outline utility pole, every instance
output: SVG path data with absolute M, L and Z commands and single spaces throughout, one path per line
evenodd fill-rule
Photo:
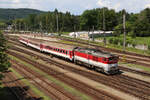
M 126 25 L 125 27 L 126 22 L 126 18 L 125 11 L 123 11 L 123 24 L 124 36 L 123 51 L 125 51 L 126 45 Z
M 74 26 L 74 38 L 76 38 L 76 26 Z
M 93 24 L 93 28 L 92 31 L 93 29 L 92 36 L 92 41 L 94 41 L 94 26 Z
M 59 30 L 58 23 L 58 14 L 57 12 L 56 16 L 57 28 L 57 34 Z
M 41 34 L 42 32 L 42 24 L 41 20 L 39 25 L 40 29 Z
M 88 48 L 90 48 L 90 28 L 88 26 Z
M 105 8 L 103 8 L 103 30 L 104 38 L 103 43 L 104 41 L 104 46 L 106 46 L 106 42 L 105 29 L 106 29 L 105 26 Z

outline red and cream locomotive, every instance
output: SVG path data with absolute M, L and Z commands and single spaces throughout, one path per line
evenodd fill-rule
M 98 50 L 94 49 L 84 48 L 76 47 L 68 45 L 64 46 L 64 44 L 62 44 L 51 42 L 39 40 L 35 39 L 19 38 L 19 41 L 24 44 L 26 44 L 26 45 L 41 51 L 44 52 L 54 55 L 62 57 L 70 60 L 74 62 L 75 63 L 79 63 L 84 64 L 89 67 L 95 69 L 95 70 L 104 72 L 108 74 L 118 73 L 119 69 L 118 67 L 118 63 L 119 57 L 115 55 Z

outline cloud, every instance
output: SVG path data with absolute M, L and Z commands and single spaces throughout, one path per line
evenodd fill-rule
M 125 9 L 129 12 L 134 12 L 135 13 L 139 12 L 145 8 L 148 7 L 150 7 L 150 0 L 129 0 L 131 1 L 127 0 L 98 0 L 97 3 L 98 6 L 101 7 L 107 7 L 111 9 L 115 9 L 117 11 L 124 9 Z
M 99 5 L 101 7 L 105 7 L 110 6 L 110 1 L 102 0 L 98 0 L 97 5 Z
M 124 9 L 125 9 L 129 12 L 133 12 L 135 13 L 139 12 L 145 8 L 148 7 L 150 8 L 150 0 L 118 0 L 0 0 L 0 7 L 3 8 L 32 8 L 47 11 L 52 11 L 56 8 L 60 11 L 67 12 L 65 11 L 69 11 L 74 14 L 82 14 L 83 11 L 87 9 L 100 8 L 104 7 L 108 7 L 110 9 L 115 9 L 117 11 Z
M 11 0 L 15 3 L 19 3 L 21 1 L 19 0 Z
M 119 3 L 116 4 L 116 6 L 115 4 L 113 8 L 116 10 L 118 10 L 120 8 L 121 4 Z
M 146 4 L 145 7 L 146 8 L 150 8 L 150 4 Z

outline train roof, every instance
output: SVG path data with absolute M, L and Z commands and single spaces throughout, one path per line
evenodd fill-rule
M 71 51 L 75 48 L 75 46 L 64 44 L 59 42 L 53 41 L 44 40 L 40 39 L 30 38 L 26 38 L 26 37 L 23 39 L 28 39 L 30 41 L 34 43 L 41 44 L 52 47 L 57 48 L 68 50 L 72 50 Z
M 91 54 L 98 57 L 103 57 L 110 58 L 108 57 L 116 56 L 116 55 L 106 52 L 104 52 L 104 51 L 92 48 L 76 48 L 75 50 L 77 51 L 86 53 Z

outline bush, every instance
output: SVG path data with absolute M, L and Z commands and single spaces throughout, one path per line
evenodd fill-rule
M 123 46 L 123 40 L 121 40 L 123 39 L 119 40 L 121 46 Z
M 150 50 L 150 43 L 148 46 L 148 50 Z
M 132 43 L 131 43 L 134 48 L 135 48 L 136 44 L 135 40 L 134 42 L 133 40 Z
M 120 40 L 116 38 L 116 39 L 113 40 L 113 44 L 114 44 L 118 45 L 119 41 Z
M 128 44 L 131 44 L 131 41 L 127 40 L 126 42 L 126 46 L 128 46 Z
M 108 42 L 111 44 L 113 43 L 113 38 L 109 38 Z

